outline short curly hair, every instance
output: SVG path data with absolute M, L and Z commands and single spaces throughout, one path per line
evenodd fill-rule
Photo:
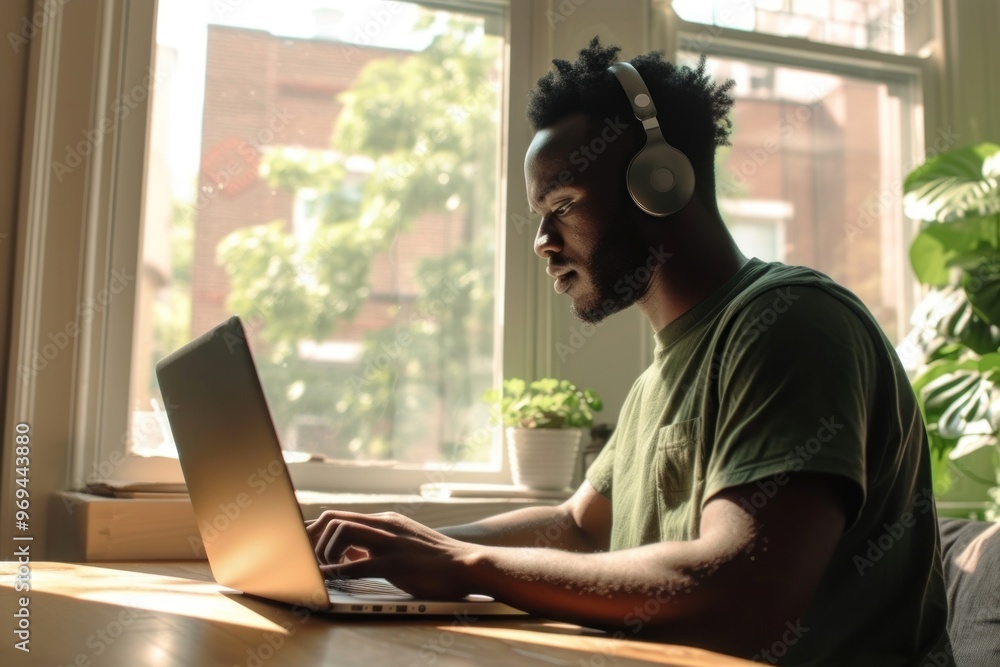
M 694 69 L 664 60 L 662 52 L 656 51 L 629 60 L 642 76 L 657 108 L 663 134 L 668 143 L 682 151 L 692 163 L 702 196 L 714 197 L 714 156 L 717 147 L 728 145 L 732 124 L 729 113 L 735 101 L 729 93 L 736 83 L 730 79 L 720 84 L 713 82 L 706 72 L 706 60 L 704 54 Z M 618 81 L 608 68 L 618 60 L 619 46 L 602 46 L 599 36 L 594 36 L 588 47 L 581 50 L 576 64 L 562 59 L 553 60 L 555 69 L 542 76 L 528 98 L 527 116 L 535 132 L 575 113 L 584 113 L 598 123 L 619 115 L 631 128 L 640 126 Z

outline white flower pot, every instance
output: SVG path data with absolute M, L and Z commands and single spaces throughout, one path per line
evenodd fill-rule
M 506 433 L 514 484 L 536 489 L 565 489 L 571 482 L 577 463 L 577 454 L 583 430 L 574 428 L 554 429 L 507 428 Z

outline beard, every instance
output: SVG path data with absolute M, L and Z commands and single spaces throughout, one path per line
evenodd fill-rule
M 578 278 L 585 283 L 589 283 L 589 289 L 573 300 L 571 310 L 578 319 L 591 324 L 599 323 L 607 317 L 631 306 L 646 295 L 658 266 L 649 267 L 650 253 L 639 238 L 621 233 L 610 233 L 604 235 L 594 246 L 594 252 L 582 263 Z

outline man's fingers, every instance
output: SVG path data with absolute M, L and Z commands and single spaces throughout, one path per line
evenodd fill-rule
M 332 511 L 327 510 L 323 512 L 317 519 L 305 521 L 306 527 L 307 535 L 311 543 L 315 548 L 320 541 L 323 534 L 328 526 L 332 523 L 340 521 L 351 520 L 357 521 L 367 516 L 360 513 Z
M 353 512 L 326 510 L 316 520 L 306 520 L 307 533 L 312 536 L 321 534 L 329 523 L 337 521 L 345 521 L 374 526 L 384 526 L 395 525 L 394 520 L 395 514 L 391 513 L 373 514 L 365 514 Z
M 330 564 L 339 563 L 352 549 L 366 551 L 370 554 L 374 551 L 382 551 L 388 548 L 396 538 L 393 534 L 383 530 L 362 524 L 348 521 L 331 521 L 325 527 L 316 544 L 316 554 L 321 563 Z

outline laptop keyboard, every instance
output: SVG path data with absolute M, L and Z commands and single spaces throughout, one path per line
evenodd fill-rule
M 409 596 L 409 594 L 383 579 L 357 578 L 338 578 L 325 580 L 328 591 L 360 595 L 378 595 Z

